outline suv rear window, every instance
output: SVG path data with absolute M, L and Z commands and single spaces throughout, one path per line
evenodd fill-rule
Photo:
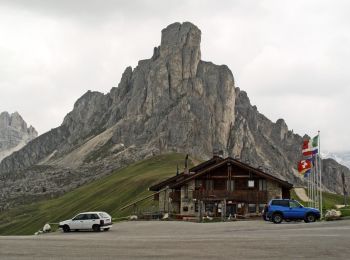
M 288 207 L 289 207 L 289 203 L 288 200 L 273 200 L 271 203 L 271 205 L 277 206 Z

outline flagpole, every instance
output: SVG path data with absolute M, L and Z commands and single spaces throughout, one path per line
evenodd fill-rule
M 317 185 L 316 181 L 317 177 L 317 169 L 315 166 L 314 173 L 314 208 L 317 208 Z
M 317 200 L 316 195 L 316 176 L 317 170 L 315 167 L 314 172 L 314 184 L 313 182 L 314 188 L 314 208 L 318 207 L 317 206 L 317 203 L 316 198 Z
M 321 218 L 322 220 L 323 212 L 323 206 L 322 189 L 322 165 L 321 154 L 320 137 L 320 131 L 318 131 L 318 139 L 319 153 L 318 157 L 319 161 L 319 165 L 318 163 L 319 169 L 319 180 L 320 190 L 319 188 L 320 196 L 320 208 Z
M 317 152 L 315 155 L 314 161 L 315 159 L 315 167 L 316 165 L 315 170 L 315 208 L 319 209 L 319 201 L 318 190 L 319 192 L 318 185 L 318 169 L 317 156 Z
M 307 181 L 308 181 L 307 186 L 308 184 L 308 192 L 307 190 L 308 194 L 308 207 L 312 206 L 311 205 L 311 201 L 310 190 L 310 173 L 307 178 L 308 178 Z
M 312 168 L 311 173 L 311 207 L 314 207 L 314 184 L 313 186 L 314 182 L 314 168 Z

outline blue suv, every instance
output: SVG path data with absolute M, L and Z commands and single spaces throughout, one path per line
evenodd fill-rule
M 284 219 L 286 221 L 297 220 L 304 220 L 306 223 L 313 222 L 320 218 L 320 212 L 318 209 L 305 207 L 295 200 L 285 199 L 272 199 L 264 209 L 263 216 L 264 220 L 272 221 L 277 224 L 281 223 Z

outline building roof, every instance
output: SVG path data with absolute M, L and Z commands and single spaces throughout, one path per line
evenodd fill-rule
M 247 170 L 255 174 L 277 182 L 282 186 L 291 189 L 293 185 L 284 180 L 283 180 L 265 172 L 258 168 L 255 168 L 247 164 L 235 159 L 231 157 L 223 158 L 215 156 L 211 159 L 189 169 L 190 174 L 186 174 L 183 172 L 173 177 L 167 179 L 161 182 L 150 187 L 149 190 L 154 191 L 158 191 L 163 188 L 167 186 L 170 188 L 175 188 L 180 186 L 197 177 L 226 164 L 230 163 L 239 167 L 240 168 Z

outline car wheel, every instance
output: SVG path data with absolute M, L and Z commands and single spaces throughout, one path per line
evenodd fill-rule
M 104 228 L 104 231 L 109 231 L 109 228 Z
M 63 232 L 66 232 L 64 233 L 70 232 L 70 227 L 68 225 L 64 225 L 63 228 Z
M 304 220 L 306 223 L 313 222 L 317 221 L 316 220 L 316 218 L 314 214 L 308 214 Z
M 92 228 L 94 232 L 99 232 L 100 230 L 100 226 L 98 225 L 93 225 Z
M 283 218 L 281 214 L 279 213 L 275 213 L 274 215 L 273 213 L 272 220 L 275 224 L 278 224 L 282 222 Z

